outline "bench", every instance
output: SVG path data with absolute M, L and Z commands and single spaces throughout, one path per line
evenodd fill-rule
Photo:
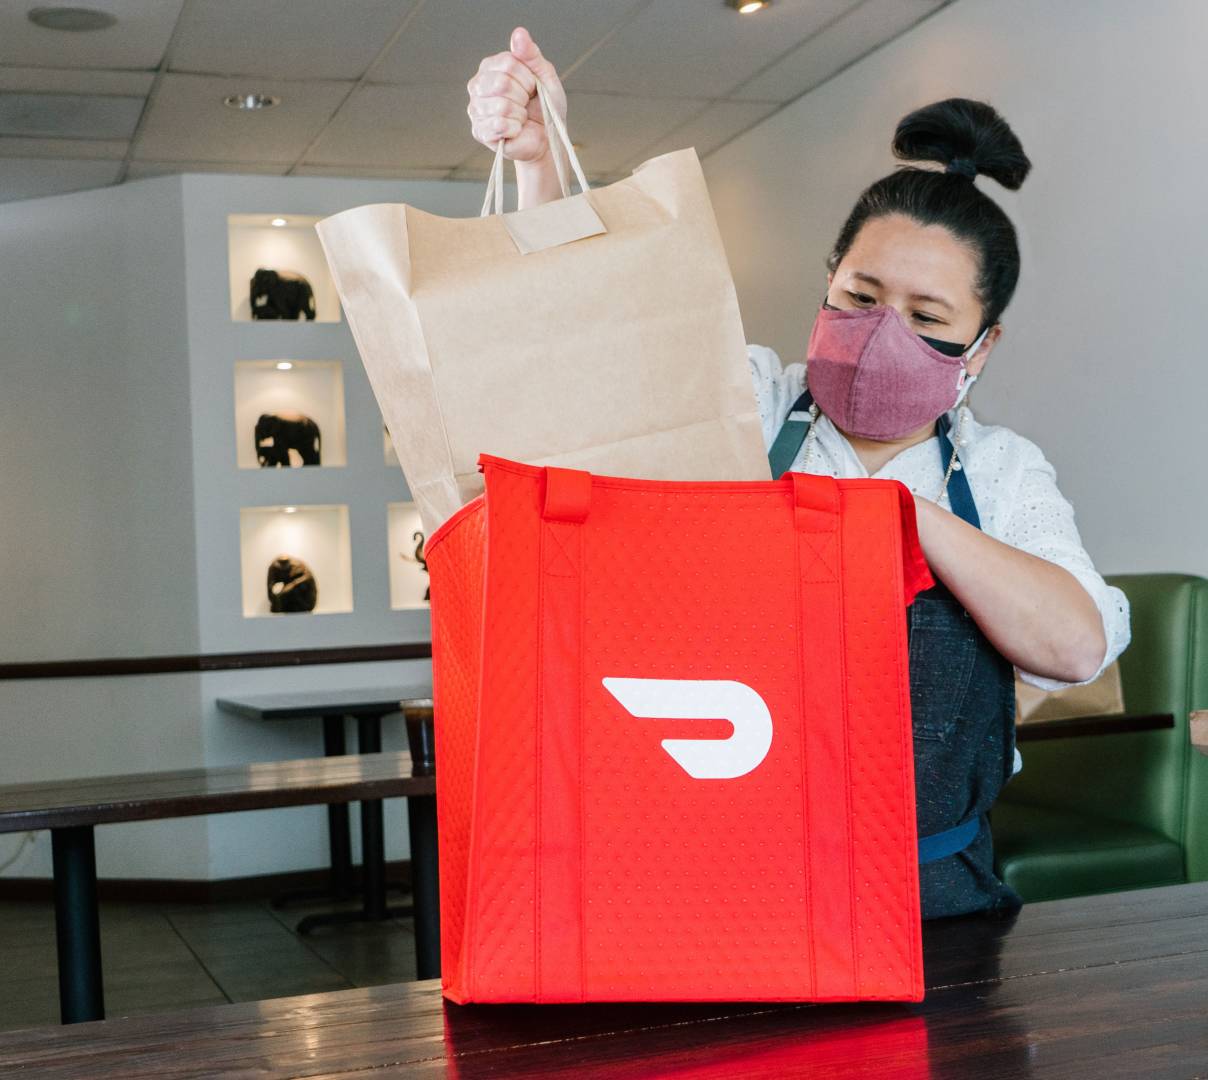
M 366 866 L 365 903 L 368 908 L 385 910 L 381 798 L 406 797 L 411 820 L 412 868 L 417 959 L 421 979 L 439 974 L 439 932 L 435 800 L 435 779 L 430 763 L 414 766 L 407 752 L 382 752 L 338 757 L 290 760 L 232 766 L 0 786 L 0 833 L 51 829 L 61 1018 L 65 1025 L 104 1018 L 94 832 L 97 825 L 304 805 L 365 801 L 376 802 L 377 814 L 363 815 Z M 371 862 L 377 865 L 376 881 L 368 881 Z
M 171 1076 L 309 1077 L 313 1080 L 348 1080 L 361 1076 L 622 1077 L 674 1075 L 718 1078 L 740 1076 L 972 1076 L 1049 1078 L 1201 1075 L 1208 1055 L 1202 988 L 1208 981 L 1208 882 L 1029 904 L 1011 918 L 966 916 L 922 924 L 927 993 L 923 1003 L 714 1004 L 456 1005 L 442 1000 L 438 981 L 390 985 L 138 1016 L 64 1028 L 50 1026 L 0 1034 L 0 1075 L 70 1080 L 156 1080 Z

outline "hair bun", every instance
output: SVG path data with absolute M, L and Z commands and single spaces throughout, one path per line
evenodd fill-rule
M 946 171 L 972 180 L 978 173 L 988 175 L 1010 190 L 1019 189 L 1032 166 L 1017 137 L 1003 118 L 988 104 L 963 98 L 951 98 L 921 108 L 907 115 L 898 123 L 893 142 L 893 151 L 896 157 L 907 162 L 930 161 L 943 164 Z

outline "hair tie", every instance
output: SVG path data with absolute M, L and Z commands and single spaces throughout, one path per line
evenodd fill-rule
M 958 174 L 972 181 L 978 174 L 978 170 L 976 164 L 972 159 L 966 158 L 955 158 L 946 164 L 945 172 Z

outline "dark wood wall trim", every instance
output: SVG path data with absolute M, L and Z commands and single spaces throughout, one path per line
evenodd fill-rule
M 431 658 L 431 642 L 414 642 L 398 644 L 215 654 L 91 659 L 0 664 L 0 680 L 142 675 L 181 672 L 198 672 L 323 664 L 371 662 Z
M 97 884 L 99 900 L 120 902 L 211 903 L 223 901 L 259 899 L 297 891 L 321 889 L 330 883 L 330 869 L 309 870 L 217 880 L 147 879 L 99 879 Z M 53 902 L 54 894 L 53 880 L 49 878 L 0 878 L 0 900 Z M 386 862 L 386 879 L 409 887 L 411 880 L 410 859 Z M 351 881 L 358 888 L 361 868 L 353 865 Z

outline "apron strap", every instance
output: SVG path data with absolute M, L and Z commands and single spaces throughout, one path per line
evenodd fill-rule
M 812 394 L 806 389 L 793 404 L 768 453 L 768 458 L 773 480 L 778 480 L 789 470 L 806 439 L 810 426 L 808 415 L 813 402 Z M 966 473 L 958 458 L 950 477 L 947 490 L 951 507 L 955 514 L 976 528 L 981 529 L 980 518 Z M 946 413 L 937 419 L 937 432 L 942 473 L 946 475 L 955 449 L 949 436 L 950 422 Z
M 918 838 L 919 863 L 923 864 L 935 861 L 959 852 L 975 840 L 981 829 L 981 815 L 950 829 Z
M 778 480 L 788 471 L 800 450 L 807 436 L 810 426 L 809 411 L 814 402 L 812 396 L 807 388 L 799 397 L 793 405 L 776 438 L 768 454 L 773 480 Z
M 947 491 L 953 512 L 962 519 L 976 528 L 981 529 L 980 518 L 967 476 L 962 462 L 958 459 L 953 468 L 949 481 Z M 955 449 L 949 436 L 950 422 L 946 412 L 937 419 L 937 433 L 940 450 L 941 469 L 946 474 Z

